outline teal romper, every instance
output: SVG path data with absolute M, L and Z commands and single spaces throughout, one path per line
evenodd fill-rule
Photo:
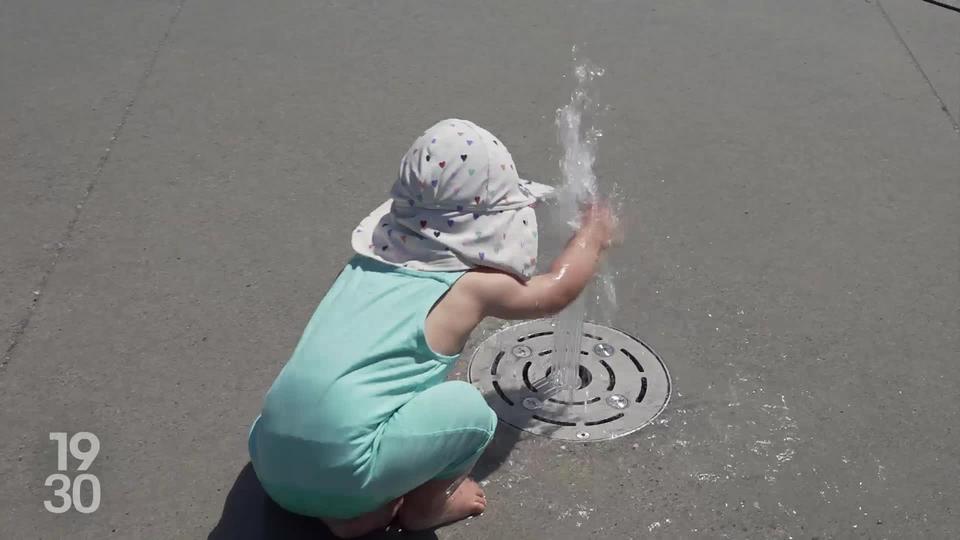
M 253 467 L 268 496 L 287 510 L 308 516 L 345 519 L 367 513 L 433 479 L 455 478 L 468 472 L 492 438 L 497 418 L 477 389 L 463 381 L 445 381 L 458 356 L 437 355 L 427 344 L 424 330 L 425 316 L 464 272 L 422 272 L 393 266 L 358 255 L 343 270 L 314 313 L 292 355 L 266 395 L 262 412 L 250 429 L 249 450 Z

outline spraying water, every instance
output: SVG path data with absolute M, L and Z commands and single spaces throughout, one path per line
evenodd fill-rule
M 600 110 L 592 95 L 593 82 L 604 74 L 604 70 L 586 60 L 578 62 L 574 46 L 574 72 L 577 82 L 569 103 L 558 110 L 556 119 L 559 141 L 563 149 L 563 157 L 559 163 L 564 182 L 558 192 L 557 204 L 568 225 L 575 230 L 580 227 L 580 207 L 597 201 L 598 189 L 597 179 L 593 171 L 597 141 L 603 134 L 592 125 L 592 117 Z M 556 317 L 554 332 L 554 345 L 552 359 L 552 381 L 555 391 L 564 392 L 567 401 L 572 401 L 572 392 L 580 386 L 579 371 L 584 320 L 586 308 L 586 295 L 581 295 Z M 615 295 L 610 278 L 603 280 L 605 295 Z
M 558 202 L 562 214 L 569 217 L 568 224 L 575 229 L 579 228 L 579 206 L 595 202 L 598 192 L 597 179 L 593 171 L 593 165 L 595 161 L 597 141 L 602 136 L 602 132 L 591 125 L 592 117 L 599 112 L 599 107 L 593 98 L 593 82 L 604 75 L 604 70 L 588 61 L 578 62 L 576 58 L 576 47 L 573 48 L 575 67 L 573 72 L 577 80 L 577 85 L 572 93 L 570 102 L 557 111 L 556 121 L 559 141 L 563 149 L 564 154 L 560 162 L 563 183 L 558 194 Z

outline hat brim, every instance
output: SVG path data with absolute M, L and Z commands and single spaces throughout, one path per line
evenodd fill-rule
M 374 237 L 377 227 L 383 227 L 385 223 L 389 227 L 392 223 L 391 209 L 393 203 L 393 199 L 388 199 L 376 208 L 358 224 L 353 233 L 351 239 L 351 243 L 354 251 L 362 255 L 382 260 L 384 259 L 377 255 L 377 249 L 374 243 Z
M 391 210 L 394 199 L 388 199 L 371 212 L 356 228 L 352 237 L 352 246 L 356 252 L 383 260 L 377 254 L 374 242 L 374 234 L 378 227 L 393 225 Z M 548 200 L 556 196 L 556 189 L 549 185 L 521 178 L 520 185 L 530 199 L 529 203 Z M 393 264 L 396 264 L 390 261 L 384 261 Z
M 548 200 L 555 196 L 556 191 L 552 186 L 526 179 L 520 179 L 520 187 L 527 192 L 529 196 L 535 200 Z
M 531 199 L 531 204 L 516 209 L 483 213 L 459 213 L 438 209 L 433 210 L 415 209 L 407 215 L 405 207 L 396 207 L 396 201 L 389 200 L 380 205 L 357 226 L 352 235 L 352 247 L 359 254 L 395 266 L 424 271 L 461 271 L 479 267 L 495 268 L 514 275 L 524 281 L 531 277 L 536 268 L 537 242 L 537 221 L 533 206 L 537 199 Z

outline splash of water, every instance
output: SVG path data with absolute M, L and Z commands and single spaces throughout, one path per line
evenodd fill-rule
M 598 196 L 598 183 L 593 167 L 595 161 L 597 141 L 603 133 L 592 125 L 593 116 L 599 113 L 599 107 L 593 96 L 594 81 L 604 75 L 604 69 L 586 60 L 578 61 L 574 47 L 574 72 L 577 82 L 569 103 L 558 109 L 556 119 L 559 141 L 563 149 L 563 156 L 559 163 L 564 182 L 558 191 L 557 203 L 559 212 L 565 217 L 567 224 L 575 230 L 580 227 L 580 207 L 596 202 Z M 572 392 L 580 386 L 579 371 L 581 346 L 586 308 L 585 294 L 581 296 L 556 316 L 552 361 L 554 382 L 558 390 L 566 393 L 566 401 L 572 401 Z M 601 282 L 600 290 L 610 298 L 616 298 L 612 280 L 607 276 Z
M 592 117 L 599 113 L 599 107 L 593 96 L 595 81 L 604 75 L 604 69 L 586 60 L 578 62 L 576 56 L 577 52 L 575 46 L 573 50 L 575 67 L 573 72 L 577 80 L 577 85 L 572 93 L 570 102 L 557 111 L 556 121 L 559 141 L 565 153 L 559 163 L 564 182 L 558 193 L 558 202 L 562 214 L 569 217 L 568 224 L 575 229 L 579 228 L 579 207 L 596 201 L 598 193 L 598 182 L 593 170 L 598 140 L 603 133 L 592 125 Z

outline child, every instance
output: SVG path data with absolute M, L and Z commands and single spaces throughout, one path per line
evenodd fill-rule
M 555 313 L 574 300 L 589 281 L 614 230 L 613 220 L 608 210 L 594 206 L 583 215 L 584 224 L 546 274 L 533 276 L 537 253 L 537 223 L 533 205 L 551 188 L 520 179 L 508 150 L 492 134 L 468 121 L 452 119 L 437 123 L 418 138 L 403 159 L 390 199 L 362 221 L 353 234 L 352 245 L 358 254 L 348 263 L 317 308 L 292 356 L 267 393 L 263 409 L 250 431 L 249 448 L 253 467 L 266 492 L 279 505 L 293 512 L 321 518 L 336 536 L 349 539 L 386 526 L 395 519 L 403 529 L 427 529 L 483 512 L 487 501 L 478 484 L 465 477 L 493 437 L 497 418 L 476 389 L 465 382 L 445 380 L 472 330 L 486 317 L 532 319 Z

